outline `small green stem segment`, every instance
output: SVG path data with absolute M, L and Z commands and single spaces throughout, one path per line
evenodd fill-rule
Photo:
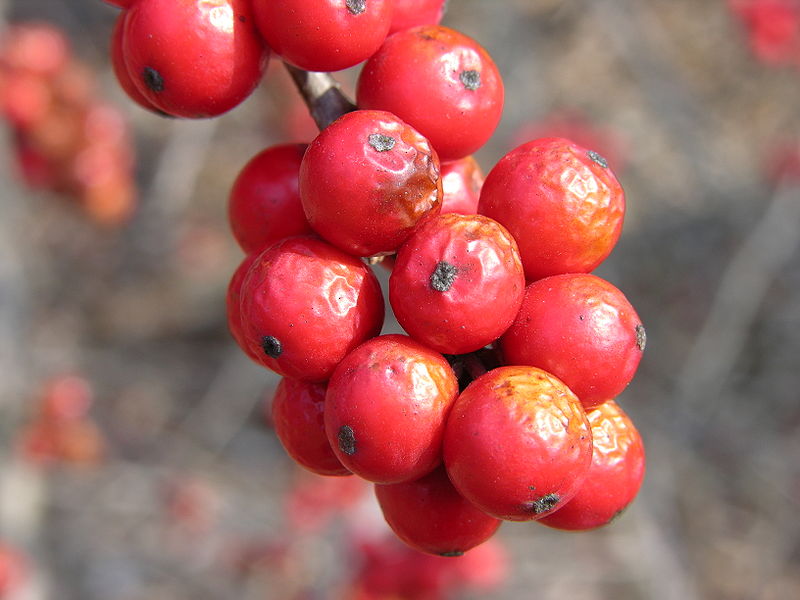
M 340 86 L 329 73 L 321 72 L 311 72 L 303 70 L 288 64 L 284 63 L 307 106 L 312 117 L 321 131 L 341 116 L 357 109 L 356 105 L 341 91 Z

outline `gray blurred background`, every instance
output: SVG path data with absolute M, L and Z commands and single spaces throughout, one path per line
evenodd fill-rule
M 795 66 L 763 64 L 748 47 L 746 31 L 723 0 L 451 0 L 444 22 L 479 40 L 493 56 L 506 80 L 506 109 L 495 137 L 477 156 L 485 172 L 509 149 L 538 133 L 588 136 L 615 165 L 629 202 L 621 243 L 597 272 L 624 290 L 647 326 L 648 344 L 638 375 L 619 400 L 643 433 L 648 456 L 648 473 L 639 498 L 616 523 L 594 533 L 568 534 L 530 524 L 505 524 L 498 535 L 510 561 L 507 577 L 494 591 L 456 590 L 452 598 L 627 599 L 789 599 L 800 595 L 800 172 L 776 174 L 776 149 L 800 145 L 800 46 Z M 127 114 L 136 144 L 139 208 L 123 228 L 101 228 L 54 194 L 28 191 L 16 175 L 5 130 L 0 178 L 0 542 L 12 545 L 26 557 L 28 574 L 18 598 L 71 600 L 341 598 L 342 575 L 356 569 L 341 522 L 297 534 L 285 516 L 286 498 L 301 480 L 260 415 L 277 378 L 251 364 L 228 337 L 223 299 L 229 278 L 242 256 L 226 226 L 226 194 L 239 169 L 258 150 L 309 129 L 286 122 L 297 106 L 284 74 L 274 60 L 260 89 L 239 108 L 213 121 L 181 122 L 152 116 L 123 97 L 109 68 L 108 39 L 118 10 L 97 0 L 4 0 L 4 21 L 43 20 L 65 29 L 76 55 L 94 69 L 103 95 Z M 63 372 L 81 373 L 95 388 L 90 417 L 104 438 L 104 458 L 96 464 L 39 466 L 19 454 L 14 440 L 33 417 L 44 381 Z M 256 539 L 281 547 L 281 562 L 239 572 L 230 557 Z M 202 523 L 187 520 L 169 499 L 175 488 Z M 347 509 L 379 527 L 367 493 L 363 506 Z M 336 76 L 351 90 L 355 72 Z

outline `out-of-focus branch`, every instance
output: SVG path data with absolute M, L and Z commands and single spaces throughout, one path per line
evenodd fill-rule
M 356 105 L 342 92 L 339 85 L 330 74 L 322 72 L 309 72 L 284 63 L 293 80 L 309 109 L 311 116 L 321 131 L 341 116 L 357 109 Z

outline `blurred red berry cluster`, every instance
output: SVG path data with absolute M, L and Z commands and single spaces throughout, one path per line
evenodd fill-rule
M 0 36 L 0 113 L 12 130 L 13 146 L 20 175 L 29 187 L 55 192 L 73 200 L 96 222 L 106 225 L 119 225 L 130 216 L 136 204 L 136 187 L 133 177 L 134 158 L 128 124 L 119 110 L 101 98 L 98 82 L 89 67 L 73 56 L 65 35 L 53 26 L 45 24 L 19 24 L 8 27 Z
M 746 31 L 750 48 L 756 57 L 765 64 L 776 66 L 785 65 L 800 67 L 800 0 L 729 0 L 730 7 L 734 15 L 740 20 Z
M 24 581 L 26 574 L 26 560 L 18 550 L 0 540 L 0 600 L 13 597 L 10 595 L 16 592 Z

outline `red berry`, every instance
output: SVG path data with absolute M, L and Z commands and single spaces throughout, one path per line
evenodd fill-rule
M 130 76 L 141 93 L 160 110 L 175 116 L 193 118 L 217 116 L 229 110 L 244 100 L 260 81 L 269 53 L 256 30 L 248 0 L 137 0 L 127 11 L 123 35 L 123 53 Z
M 245 257 L 235 271 L 228 285 L 226 297 L 226 309 L 228 328 L 233 338 L 244 352 L 255 362 L 260 363 L 260 355 L 252 351 L 246 343 L 242 328 L 241 309 L 241 292 L 242 284 L 248 272 L 250 267 L 259 255 L 255 253 Z
M 353 255 L 364 256 L 393 252 L 404 242 L 418 222 L 425 216 L 439 213 L 442 193 L 438 159 L 427 140 L 411 127 L 390 113 L 379 111 L 356 111 L 344 115 L 329 126 L 311 143 L 302 161 L 300 172 L 300 193 L 305 213 L 313 229 L 332 244 Z
M 543 279 L 530 284 L 526 291 L 522 306 L 514 322 L 501 339 L 501 347 L 506 363 L 536 366 L 553 374 L 567 384 L 587 409 L 620 394 L 632 379 L 639 364 L 646 341 L 645 330 L 636 312 L 622 292 L 610 283 L 592 274 L 564 274 Z
M 476 350 L 496 340 L 509 326 L 518 312 L 525 290 L 524 274 L 516 243 L 504 227 L 486 216 L 449 213 L 430 218 L 420 225 L 400 249 L 390 277 L 389 298 L 398 322 L 412 337 L 438 351 L 450 354 L 462 354 Z
M 518 241 L 527 279 L 532 280 L 556 274 L 592 271 L 609 255 L 621 233 L 625 208 L 625 200 L 622 188 L 603 157 L 562 138 L 542 138 L 520 146 L 503 157 L 488 174 L 481 192 L 479 212 L 496 220 L 505 226 Z
M 403 335 L 386 335 L 368 341 L 349 354 L 336 368 L 329 383 L 326 401 L 325 418 L 326 431 L 334 451 L 344 466 L 365 479 L 378 483 L 394 483 L 416 479 L 432 471 L 441 461 L 442 436 L 446 416 L 458 392 L 458 386 L 454 373 L 442 355 Z
M 141 92 L 132 78 L 125 63 L 125 58 L 123 52 L 123 35 L 127 13 L 126 11 L 120 13 L 116 20 L 112 33 L 110 46 L 111 60 L 113 71 L 121 88 L 125 91 L 129 98 L 143 108 L 158 113 L 165 114 Z
M 282 375 L 309 381 L 323 381 L 329 378 L 333 370 L 346 354 L 362 342 L 378 334 L 383 324 L 384 304 L 380 285 L 371 270 L 361 261 L 313 237 L 300 236 L 285 239 L 263 251 L 255 260 L 242 284 L 241 293 L 241 319 L 244 342 L 261 364 Z
M 284 377 L 277 386 L 271 405 L 271 417 L 276 434 L 289 455 L 302 466 L 316 474 L 329 476 L 342 475 L 349 475 L 350 471 L 344 467 L 333 452 L 325 432 L 324 421 L 324 412 L 326 384 L 310 383 Z
M 441 167 L 441 175 L 443 187 L 443 196 L 441 212 L 446 213 L 474 214 L 478 212 L 478 205 L 484 176 L 476 160 L 471 155 L 459 160 L 443 163 Z
M 440 467 L 425 477 L 409 482 L 393 484 L 376 484 L 375 493 L 386 521 L 398 537 L 413 548 L 426 553 L 448 556 L 458 556 L 489 539 L 500 525 L 500 521 L 480 511 L 457 492 L 451 483 L 444 468 Z
M 286 61 L 307 71 L 336 71 L 354 66 L 370 57 L 379 47 L 387 35 L 391 21 L 392 4 L 389 0 L 285 0 L 253 0 L 253 7 L 259 30 L 271 48 Z
M 257 252 L 285 237 L 313 233 L 304 215 L 298 189 L 300 164 L 306 148 L 306 144 L 283 144 L 270 147 L 257 154 L 243 168 L 233 184 L 229 198 L 228 210 L 229 220 L 234 236 L 245 253 Z
M 391 111 L 429 139 L 442 161 L 468 156 L 482 146 L 493 133 L 501 117 L 504 95 L 503 83 L 496 66 L 486 51 L 474 40 L 454 30 L 440 26 L 422 26 L 399 32 L 389 37 L 383 45 L 366 63 L 359 77 L 357 88 L 358 105 L 362 108 Z
M 389 35 L 399 31 L 422 25 L 437 25 L 441 20 L 444 13 L 446 0 L 393 0 L 393 8 L 391 24 Z
M 597 528 L 610 522 L 632 502 L 639 490 L 645 473 L 645 454 L 641 436 L 631 420 L 612 399 L 586 412 L 592 429 L 593 443 L 592 463 L 582 486 L 574 497 L 555 512 L 541 519 L 541 523 L 556 528 L 570 530 L 585 530 Z
M 538 519 L 555 510 L 569 500 L 578 490 L 587 472 L 592 457 L 592 444 L 590 427 L 579 401 L 563 383 L 546 372 L 532 367 L 509 366 L 495 369 L 474 380 L 460 395 L 448 418 L 444 443 L 444 461 L 450 478 L 457 490 L 480 509 L 497 518 L 515 521 Z

